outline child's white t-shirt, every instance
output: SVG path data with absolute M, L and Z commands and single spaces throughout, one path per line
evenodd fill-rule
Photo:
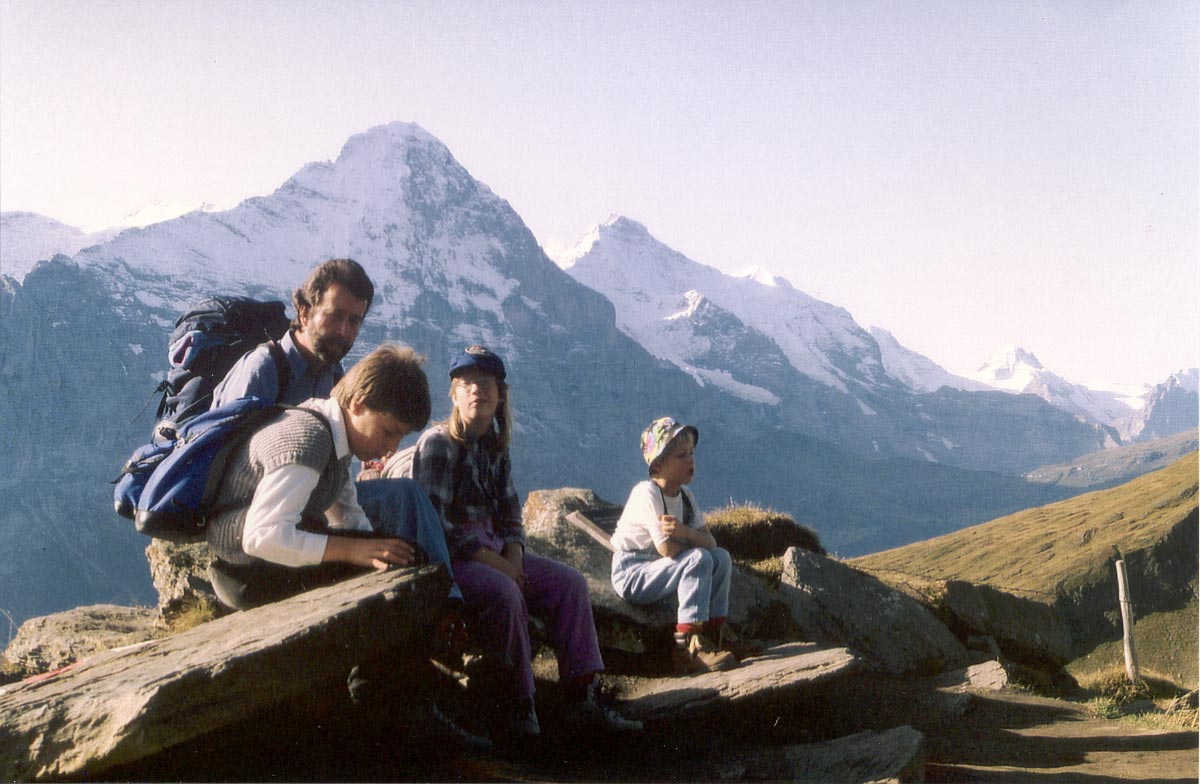
M 658 486 L 649 479 L 636 485 L 632 490 L 611 539 L 612 546 L 619 551 L 657 551 L 656 546 L 665 542 L 667 537 L 662 533 L 658 517 L 667 513 L 683 524 L 685 518 L 684 493 L 688 495 L 693 513 L 689 528 L 699 529 L 705 526 L 703 517 L 695 498 L 687 487 L 682 487 L 680 493 L 674 497 L 663 494 Z

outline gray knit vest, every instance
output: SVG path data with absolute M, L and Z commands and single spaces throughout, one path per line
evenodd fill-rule
M 258 484 L 265 475 L 284 465 L 303 465 L 322 472 L 317 485 L 310 495 L 302 513 L 301 527 L 318 529 L 326 524 L 324 512 L 338 496 L 349 479 L 350 454 L 341 460 L 336 460 L 331 432 L 322 420 L 303 410 L 286 410 L 258 429 L 230 460 L 218 494 L 217 508 L 225 510 L 211 519 L 207 531 L 207 541 L 214 554 L 227 563 L 245 565 L 259 560 L 244 553 L 242 544 L 247 512 Z

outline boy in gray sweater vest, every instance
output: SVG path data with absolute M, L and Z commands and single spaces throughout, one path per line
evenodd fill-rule
M 271 419 L 252 434 L 231 460 L 218 497 L 219 508 L 227 509 L 211 521 L 206 538 L 217 559 L 210 571 L 219 600 L 228 606 L 244 610 L 371 569 L 415 565 L 424 555 L 411 539 L 414 525 L 398 531 L 374 528 L 357 499 L 355 484 L 348 475 L 351 456 L 370 461 L 396 449 L 403 436 L 426 425 L 431 411 L 428 383 L 421 367 L 425 359 L 407 347 L 385 344 L 360 361 L 337 383 L 329 399 L 312 399 Z M 412 509 L 389 517 L 398 521 L 436 514 L 423 493 L 411 495 Z

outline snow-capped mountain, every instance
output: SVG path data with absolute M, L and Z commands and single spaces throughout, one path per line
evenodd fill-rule
M 506 249 L 500 237 L 527 231 L 506 203 L 453 162 L 448 150 L 419 126 L 396 123 L 350 138 L 336 161 L 309 163 L 269 196 L 252 198 L 225 212 L 194 212 L 143 228 L 127 230 L 102 247 L 88 249 L 76 258 L 82 263 L 106 269 L 119 281 L 130 278 L 129 270 L 153 270 L 166 276 L 187 275 L 195 287 L 182 292 L 137 281 L 137 287 L 168 309 L 177 310 L 198 290 L 223 291 L 251 283 L 286 293 L 320 260 L 340 255 L 375 260 L 379 268 L 393 273 L 387 289 L 373 306 L 372 315 L 385 322 L 401 315 L 396 306 L 436 292 L 455 310 L 499 314 L 500 306 L 519 286 L 512 273 L 519 257 L 540 256 L 535 244 Z M 505 348 L 496 333 L 477 336 Z
M 580 238 L 572 249 L 557 260 L 573 278 L 606 295 L 616 305 L 618 326 L 657 356 L 670 361 L 698 378 L 711 378 L 694 360 L 709 350 L 711 337 L 680 334 L 679 321 L 687 319 L 700 298 L 736 317 L 746 328 L 771 338 L 795 370 L 842 393 L 859 384 L 871 387 L 888 381 L 875 341 L 855 323 L 848 311 L 816 299 L 793 287 L 788 281 L 755 267 L 733 277 L 691 260 L 653 238 L 641 223 L 615 214 Z M 764 390 L 740 389 L 747 399 L 762 399 Z
M 1196 427 L 1197 413 L 1200 408 L 1200 369 L 1190 368 L 1173 373 L 1167 380 L 1148 389 L 1141 399 L 1142 404 L 1121 423 L 1122 432 L 1131 440 L 1141 441 L 1168 436 Z
M 67 225 L 53 218 L 29 212 L 0 212 L 0 274 L 8 275 L 19 281 L 40 261 L 49 259 L 57 255 L 73 256 L 86 247 L 106 242 L 127 228 L 141 228 L 175 218 L 191 212 L 209 212 L 217 210 L 215 206 L 206 202 L 199 205 L 183 205 L 155 200 L 142 208 L 126 215 L 113 225 L 93 230 L 87 230 Z
M 1092 389 L 1084 385 L 1071 382 L 1045 368 L 1033 353 L 1015 345 L 999 348 L 973 375 L 973 379 L 1010 393 L 1035 395 L 1068 412 L 1114 429 L 1121 441 L 1128 442 L 1168 436 L 1196 426 L 1198 401 L 1196 368 L 1179 371 L 1160 384 L 1145 385 L 1136 396 L 1127 389 Z
M 891 332 L 878 326 L 871 326 L 868 331 L 878 344 L 884 367 L 888 374 L 916 392 L 932 392 L 944 387 L 969 391 L 982 391 L 993 389 L 988 384 L 959 376 L 948 371 L 932 360 L 901 345 Z
M 115 234 L 115 230 L 88 232 L 45 216 L 29 212 L 2 212 L 0 216 L 0 274 L 7 275 L 19 281 L 41 260 L 46 260 L 58 254 L 72 256 L 83 248 L 106 240 Z

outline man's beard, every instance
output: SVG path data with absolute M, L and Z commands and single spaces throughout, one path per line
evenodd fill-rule
M 326 334 L 313 335 L 312 341 L 314 352 L 319 360 L 327 364 L 336 364 L 347 354 L 352 345 L 334 335 Z

